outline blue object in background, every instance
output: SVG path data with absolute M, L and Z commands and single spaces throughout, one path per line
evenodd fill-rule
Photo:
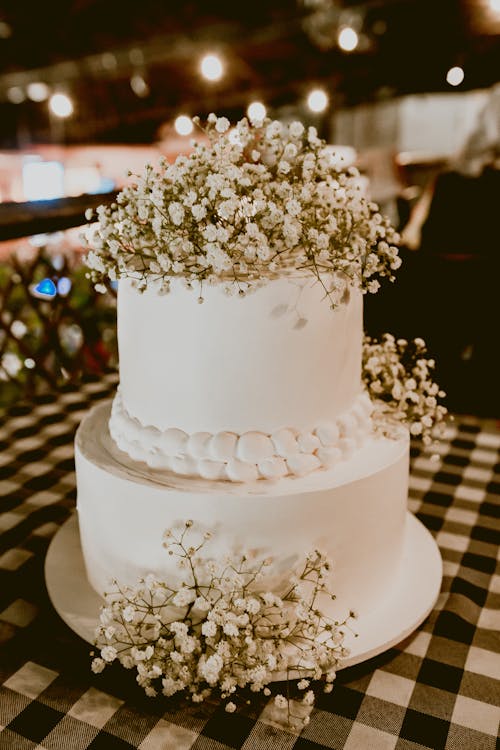
M 57 292 L 60 296 L 65 297 L 69 294 L 70 290 L 71 290 L 72 284 L 71 280 L 67 277 L 60 277 L 57 283 Z
M 49 278 L 45 278 L 38 282 L 32 289 L 32 295 L 41 299 L 52 299 L 56 296 L 57 290 L 55 285 L 53 281 Z

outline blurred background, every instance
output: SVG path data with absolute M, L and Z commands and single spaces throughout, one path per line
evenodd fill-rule
M 312 123 L 348 164 L 359 166 L 367 193 L 401 230 L 403 264 L 396 283 L 366 300 L 365 325 L 371 335 L 389 331 L 404 337 L 423 336 L 437 361 L 438 374 L 451 410 L 500 418 L 498 289 L 500 246 L 500 0 L 254 0 L 250 4 L 226 1 L 94 0 L 0 1 L 0 406 L 44 390 L 55 391 L 116 368 L 115 289 L 97 295 L 86 280 L 81 235 L 85 209 L 111 200 L 132 173 L 164 156 L 171 160 L 190 149 L 193 115 L 205 116 L 212 111 L 232 119 L 269 117 Z

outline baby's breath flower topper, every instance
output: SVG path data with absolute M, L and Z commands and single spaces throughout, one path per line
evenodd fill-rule
M 372 293 L 378 291 L 380 277 L 394 278 L 393 273 L 401 264 L 397 247 L 399 237 L 377 206 L 364 197 L 356 168 L 339 169 L 332 155 L 332 147 L 318 137 L 316 129 L 295 121 L 288 125 L 268 119 L 253 125 L 244 117 L 232 129 L 228 119 L 211 114 L 203 128 L 198 118 L 193 118 L 204 134 L 203 142 L 194 142 L 191 155 L 179 155 L 172 165 L 163 160 L 158 171 L 147 165 L 145 173 L 118 195 L 115 203 L 97 208 L 97 222 L 89 226 L 87 264 L 94 284 L 126 277 L 136 278 L 140 290 L 154 279 L 166 293 L 174 276 L 197 289 L 202 302 L 203 284 L 223 284 L 228 293 L 236 291 L 242 294 L 271 278 L 290 274 L 313 275 L 321 283 L 333 308 L 340 303 L 347 284 Z
M 441 402 L 446 394 L 433 379 L 435 361 L 428 356 L 426 344 L 422 338 L 417 338 L 411 341 L 401 338 L 396 339 L 392 334 L 385 333 L 380 340 L 365 336 L 363 344 L 362 377 L 366 389 L 372 400 L 374 407 L 373 417 L 376 428 L 390 436 L 399 423 L 408 425 L 411 436 L 422 438 L 424 444 L 430 444 L 434 438 L 442 436 L 446 423 L 448 413 L 447 409 Z
M 301 706 L 306 709 L 314 704 L 313 686 L 331 692 L 337 669 L 349 652 L 343 643 L 349 624 L 357 615 L 353 610 L 341 621 L 335 621 L 321 611 L 321 606 L 335 598 L 328 586 L 331 564 L 320 551 L 314 550 L 305 557 L 303 564 L 284 584 L 280 594 L 264 589 L 265 572 L 272 564 L 272 559 L 255 560 L 248 554 L 218 561 L 201 554 L 212 534 L 206 532 L 192 544 L 193 522 L 188 519 L 180 528 L 168 529 L 164 535 L 164 548 L 177 562 L 177 581 L 160 580 L 150 573 L 135 586 L 120 586 L 116 581 L 105 595 L 106 603 L 102 608 L 95 643 L 100 653 L 92 661 L 92 671 L 99 674 L 111 663 L 118 662 L 126 668 L 136 670 L 136 680 L 148 696 L 183 694 L 195 703 L 201 702 L 214 692 L 227 701 L 225 709 L 229 714 L 236 710 L 240 690 L 245 688 L 271 696 L 269 685 L 278 674 L 287 680 L 298 679 L 297 690 L 302 693 Z M 275 701 L 277 708 L 286 709 L 288 724 L 303 717 L 293 715 L 293 701 L 277 694 Z

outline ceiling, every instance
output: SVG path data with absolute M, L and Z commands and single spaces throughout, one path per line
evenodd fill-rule
M 451 90 L 445 79 L 447 69 L 459 63 L 467 73 L 462 88 L 483 88 L 500 80 L 500 14 L 492 11 L 489 4 L 495 0 L 368 0 L 362 4 L 348 0 L 255 0 L 245 3 L 223 0 L 176 2 L 156 0 L 13 0 L 0 3 L 0 147 L 16 147 L 39 141 L 87 142 L 92 141 L 150 142 L 157 136 L 159 126 L 181 112 L 203 115 L 213 110 L 238 118 L 252 99 L 262 99 L 272 111 L 299 107 L 311 85 L 320 85 L 328 91 L 332 106 L 342 106 L 409 93 Z M 47 102 L 9 101 L 13 88 L 24 98 L 28 83 L 39 80 L 70 95 L 75 105 L 74 115 L 63 123 L 48 116 Z M 201 55 L 212 50 L 224 59 L 226 73 L 219 83 L 208 83 L 197 71 Z M 341 52 L 336 43 L 338 24 L 352 24 L 360 34 L 360 46 L 352 53 Z

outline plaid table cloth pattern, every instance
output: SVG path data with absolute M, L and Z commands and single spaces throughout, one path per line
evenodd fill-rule
M 496 747 L 500 715 L 500 577 L 498 567 L 498 516 L 500 489 L 500 431 L 493 421 L 457 417 L 447 430 L 444 442 L 428 451 L 413 443 L 409 507 L 435 536 L 445 564 L 442 591 L 434 611 L 416 633 L 391 650 L 367 662 L 339 672 L 333 693 L 319 697 L 302 732 L 288 728 L 270 698 L 248 694 L 234 714 L 225 713 L 222 703 L 215 699 L 197 706 L 170 699 L 147 699 L 136 685 L 133 674 L 114 667 L 97 676 L 90 673 L 90 648 L 58 618 L 48 599 L 43 572 L 45 553 L 52 537 L 76 506 L 72 439 L 78 423 L 94 402 L 110 394 L 115 384 L 115 375 L 88 383 L 77 390 L 67 389 L 55 397 L 46 394 L 31 404 L 21 403 L 9 409 L 0 422 L 0 750 L 8 750 L 282 750 L 422 750 L 492 750 Z

